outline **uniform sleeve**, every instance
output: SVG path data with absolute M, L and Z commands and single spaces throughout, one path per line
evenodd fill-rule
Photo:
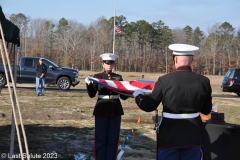
M 162 82 L 160 78 L 159 78 L 155 85 L 153 90 L 151 94 L 147 95 L 140 95 L 135 98 L 135 101 L 141 110 L 142 109 L 144 111 L 149 112 L 154 111 L 158 106 L 162 100 Z
M 207 91 L 207 100 L 206 100 L 202 109 L 201 112 L 202 113 L 206 115 L 210 113 L 212 109 L 212 89 L 210 84 L 210 80 L 208 78 L 206 82 L 207 87 L 205 88 L 207 88 L 206 93 Z
M 129 99 L 128 98 L 128 96 L 127 96 L 120 94 L 120 98 L 123 100 Z
M 90 85 L 86 84 L 87 91 L 90 98 L 94 98 L 95 97 L 98 90 L 98 84 L 96 83 L 92 83 L 88 84 Z M 96 78 L 95 74 L 94 77 L 95 78 Z

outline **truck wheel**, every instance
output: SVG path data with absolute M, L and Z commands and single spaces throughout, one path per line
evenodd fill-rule
M 57 85 L 59 89 L 64 90 L 68 90 L 69 89 L 71 85 L 71 80 L 70 82 L 69 78 L 65 77 L 61 77 L 57 82 Z
M 239 96 L 240 96 L 240 93 L 235 93 Z
M 6 80 L 5 75 L 1 74 L 0 75 L 0 87 L 4 87 L 6 84 Z

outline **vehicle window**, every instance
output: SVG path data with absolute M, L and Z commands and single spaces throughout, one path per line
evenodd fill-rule
M 233 70 L 232 69 L 228 71 L 225 75 L 225 77 L 230 77 L 230 73 L 231 74 Z
M 34 63 L 33 65 L 36 69 L 37 64 L 39 64 L 39 60 L 38 59 L 34 59 L 34 62 L 33 60 Z
M 49 65 L 55 66 L 53 67 L 58 67 L 58 65 L 57 65 L 53 62 L 49 60 L 47 60 L 45 61 L 49 63 Z
M 235 71 L 236 70 L 232 70 L 231 74 L 230 72 L 229 78 L 233 78 Z
M 47 67 L 48 69 L 51 64 L 47 61 L 46 60 L 43 62 Z
M 234 77 L 236 77 L 240 78 L 240 69 L 237 69 L 236 68 Z
M 34 67 L 33 63 L 33 59 L 25 59 L 24 66 L 29 67 Z

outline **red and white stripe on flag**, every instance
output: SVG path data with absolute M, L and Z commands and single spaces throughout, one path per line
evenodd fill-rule
M 123 33 L 122 32 L 118 22 L 115 22 L 115 31 L 119 34 Z
M 154 81 L 141 80 L 125 81 L 109 80 L 101 79 L 90 77 L 89 76 L 89 80 L 91 80 L 96 83 L 97 83 L 102 86 L 108 89 L 118 93 L 121 94 L 131 97 L 133 97 L 132 95 L 134 91 L 139 90 L 143 91 L 146 95 L 147 94 L 151 93 L 154 87 L 155 83 Z

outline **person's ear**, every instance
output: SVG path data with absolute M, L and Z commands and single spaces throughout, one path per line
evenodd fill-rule
M 172 58 L 175 64 L 175 56 L 173 54 Z

